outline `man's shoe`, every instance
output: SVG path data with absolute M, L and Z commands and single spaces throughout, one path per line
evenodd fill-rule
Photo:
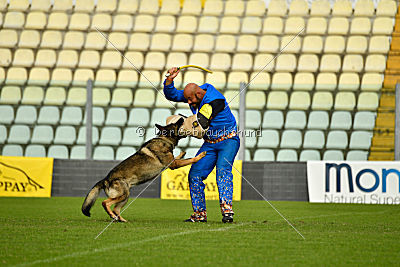
M 233 214 L 231 213 L 225 213 L 222 218 L 222 222 L 225 223 L 233 223 Z
M 195 212 L 190 216 L 191 217 L 183 222 L 207 222 L 207 217 L 206 212 Z

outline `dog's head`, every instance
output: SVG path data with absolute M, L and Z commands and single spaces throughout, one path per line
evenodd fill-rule
M 162 126 L 158 124 L 155 124 L 155 125 L 159 131 L 157 134 L 158 136 L 171 137 L 177 140 L 186 137 L 179 134 L 179 130 L 182 125 L 183 125 L 184 121 L 184 117 L 176 115 L 175 117 L 175 115 L 173 116 L 168 117 L 166 126 Z

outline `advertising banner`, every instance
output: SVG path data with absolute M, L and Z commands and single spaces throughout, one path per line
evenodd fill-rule
M 310 202 L 328 203 L 348 203 L 371 204 L 400 204 L 400 162 L 385 162 L 363 161 L 307 161 L 307 176 L 309 199 Z
M 15 197 L 51 197 L 51 191 L 53 167 L 53 158 L 16 157 L 0 156 L 0 196 Z
M 191 165 L 174 170 L 168 169 L 163 172 L 161 176 L 161 199 L 190 199 L 189 184 L 188 179 L 188 175 Z M 232 170 L 233 178 L 233 200 L 241 200 L 241 191 L 242 179 L 241 175 L 242 171 L 242 160 L 236 160 L 233 165 L 234 166 Z M 218 189 L 216 181 L 216 167 L 214 169 L 207 178 L 207 179 L 203 181 L 205 184 L 205 196 L 207 200 L 218 200 L 219 198 Z M 235 168 L 239 171 L 237 171 L 234 169 Z

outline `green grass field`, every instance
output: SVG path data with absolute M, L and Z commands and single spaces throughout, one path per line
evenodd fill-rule
M 117 266 L 136 265 L 213 265 L 217 264 L 250 266 L 285 265 L 400 265 L 400 210 L 398 206 L 370 205 L 320 204 L 312 204 L 304 202 L 273 202 L 277 209 L 286 216 L 305 237 L 305 241 L 264 201 L 243 201 L 234 203 L 235 214 L 235 224 L 222 224 L 217 201 L 208 201 L 208 223 L 186 223 L 182 222 L 191 214 L 190 202 L 153 199 L 138 199 L 123 213 L 128 223 L 113 223 L 97 240 L 93 239 L 110 221 L 102 209 L 99 199 L 95 204 L 91 218 L 84 217 L 79 210 L 84 198 L 63 198 L 58 197 L 49 199 L 19 198 L 0 198 L 0 265 L 35 265 L 39 266 L 48 265 L 66 266 L 109 265 Z

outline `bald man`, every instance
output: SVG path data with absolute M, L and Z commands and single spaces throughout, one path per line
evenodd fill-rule
M 193 114 L 197 114 L 197 122 L 201 125 L 203 129 L 208 129 L 204 137 L 204 142 L 196 155 L 207 150 L 206 156 L 191 166 L 189 174 L 189 184 L 193 213 L 186 222 L 207 222 L 206 205 L 204 191 L 205 186 L 203 182 L 216 166 L 216 177 L 219 194 L 219 198 L 222 217 L 222 222 L 233 222 L 232 196 L 233 192 L 232 171 L 231 163 L 232 165 L 240 145 L 240 141 L 237 135 L 237 126 L 235 118 L 232 113 L 224 96 L 216 89 L 212 85 L 207 83 L 200 86 L 194 83 L 190 83 L 185 86 L 184 90 L 177 90 L 174 86 L 173 79 L 177 76 L 180 71 L 178 68 L 172 68 L 167 72 L 170 74 L 164 82 L 164 93 L 167 99 L 171 101 L 188 103 Z

